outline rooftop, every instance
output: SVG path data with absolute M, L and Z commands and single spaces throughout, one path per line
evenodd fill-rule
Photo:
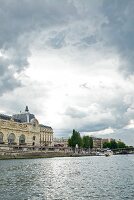
M 44 128 L 48 128 L 53 129 L 49 126 L 43 125 L 44 124 L 39 124 L 39 126 Z

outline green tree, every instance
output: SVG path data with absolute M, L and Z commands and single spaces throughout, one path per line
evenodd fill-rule
M 111 146 L 110 142 L 104 142 L 103 144 L 103 148 L 111 148 Z
M 114 140 L 113 139 L 110 143 L 110 148 L 113 149 L 117 149 L 118 147 L 118 145 L 116 141 Z
M 73 132 L 71 138 L 68 139 L 68 144 L 70 147 L 74 147 L 75 149 L 77 143 L 78 145 L 78 147 L 82 147 L 82 139 L 79 132 L 78 132 L 73 129 Z
M 92 150 L 93 147 L 93 138 L 91 137 L 89 137 L 89 145 Z
M 83 136 L 82 141 L 83 139 L 83 148 L 89 148 L 90 146 L 90 137 L 88 136 Z
M 126 148 L 126 146 L 124 142 L 120 141 L 118 141 L 117 146 L 118 144 L 118 148 Z
M 120 141 L 116 142 L 117 141 L 113 140 L 109 142 L 105 142 L 103 145 L 103 148 L 108 148 L 112 149 L 121 148 L 126 148 L 126 147 L 125 143 Z
M 83 148 L 93 148 L 93 141 L 92 137 L 87 136 L 83 136 L 82 140 L 83 142 Z
M 72 147 L 70 146 L 72 146 L 71 139 L 70 137 L 68 140 L 68 146 Z

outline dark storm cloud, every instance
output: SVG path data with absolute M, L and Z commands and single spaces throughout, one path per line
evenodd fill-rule
M 1 0 L 0 17 L 0 50 L 1 54 L 0 61 L 0 67 L 1 71 L 0 78 L 0 95 L 7 91 L 11 90 L 19 86 L 20 86 L 20 82 L 15 78 L 14 74 L 22 72 L 28 65 L 28 58 L 30 55 L 30 46 L 37 36 L 39 36 L 42 31 L 47 29 L 48 27 L 59 26 L 63 24 L 66 24 L 68 20 L 76 10 L 72 4 L 67 2 L 63 0 L 53 1 L 41 0 L 38 1 L 34 0 L 30 1 L 22 0 L 21 2 L 16 0 L 11 1 L 9 0 Z M 55 38 L 51 38 L 50 42 L 49 42 L 52 47 L 59 48 L 62 44 L 62 38 L 57 35 Z M 11 71 L 10 68 L 11 64 L 14 71 Z M 5 56 L 3 60 L 3 55 Z
M 13 0 L 12 2 L 9 0 L 1 0 L 0 18 L 1 26 L 1 30 L 0 34 L 1 34 L 0 44 L 4 46 L 15 43 L 17 38 L 25 33 L 28 33 L 35 30 L 44 29 L 48 27 L 59 25 L 61 25 L 65 23 L 67 23 L 69 16 L 73 16 L 72 15 L 75 11 L 75 6 L 74 8 L 72 4 L 67 3 L 67 1 L 61 0 L 56 1 L 52 0 L 51 2 L 46 0 L 38 0 L 40 1 L 32 0 L 28 0 L 30 1 L 23 0 L 20 2 L 16 1 L 18 0 Z
M 109 121 L 107 124 L 106 120 L 104 123 L 104 121 L 100 123 L 96 121 L 95 123 L 91 123 L 90 121 L 82 127 L 80 127 L 79 131 L 82 132 L 90 132 L 94 131 L 92 132 L 103 130 L 108 128 L 109 126 Z
M 110 4 L 110 2 L 105 0 L 103 4 L 102 11 L 108 20 L 107 23 L 103 24 L 101 31 L 101 37 L 104 42 L 104 44 L 112 47 L 112 45 L 116 49 L 118 54 L 119 54 L 122 61 L 120 66 L 120 70 L 128 73 L 134 73 L 133 56 L 134 58 L 134 36 L 133 38 L 134 32 L 134 5 L 134 1 L 132 0 L 113 0 Z
M 122 65 L 120 66 L 121 70 L 133 72 L 134 39 L 133 40 L 134 29 L 132 26 L 134 19 L 133 11 L 134 9 L 134 2 L 131 0 L 126 1 L 124 0 L 113 0 L 112 4 L 107 1 L 85 1 L 82 3 L 79 1 L 52 0 L 51 2 L 47 0 L 28 0 L 30 1 L 22 0 L 21 2 L 16 0 L 11 1 L 9 0 L 1 0 L 0 19 L 0 51 L 8 57 L 5 61 L 6 66 L 4 69 L 7 74 L 11 74 L 9 78 L 10 86 L 5 84 L 4 79 L 1 79 L 1 95 L 4 91 L 12 89 L 18 86 L 18 80 L 14 77 L 9 68 L 12 64 L 14 68 L 14 72 L 19 73 L 25 69 L 28 65 L 28 58 L 30 55 L 30 49 L 31 45 L 41 33 L 43 31 L 54 28 L 54 31 L 50 32 L 50 37 L 43 39 L 46 40 L 46 44 L 53 48 L 58 49 L 69 44 L 83 48 L 101 42 L 105 45 L 112 46 L 114 45 L 122 59 Z M 90 30 L 90 24 L 94 19 L 97 27 L 94 31 Z M 101 19 L 102 15 L 107 19 L 107 23 Z M 3 62 L 0 58 L 0 67 L 2 68 Z M 60 30 L 62 26 L 65 27 L 63 31 Z M 71 28 L 67 26 L 72 24 Z M 73 25 L 76 21 L 76 25 Z
M 14 89 L 15 87 L 20 86 L 20 84 L 19 80 L 16 80 L 14 76 L 14 74 L 12 70 L 13 69 L 8 68 L 10 65 L 9 60 L 7 59 L 0 58 L 0 96 L 5 92 L 9 91 Z

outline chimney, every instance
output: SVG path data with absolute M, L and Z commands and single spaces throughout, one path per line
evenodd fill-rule
M 29 117 L 29 110 L 27 105 L 25 109 L 27 119 L 27 123 L 29 123 L 30 122 Z

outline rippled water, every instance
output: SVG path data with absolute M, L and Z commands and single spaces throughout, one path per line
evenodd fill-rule
M 67 200 L 84 200 L 88 199 L 95 200 L 108 200 L 110 199 L 115 200 L 134 199 L 134 155 L 125 156 L 97 157 L 81 157 L 61 158 L 39 159 L 10 160 L 0 161 L 0 200 Z

